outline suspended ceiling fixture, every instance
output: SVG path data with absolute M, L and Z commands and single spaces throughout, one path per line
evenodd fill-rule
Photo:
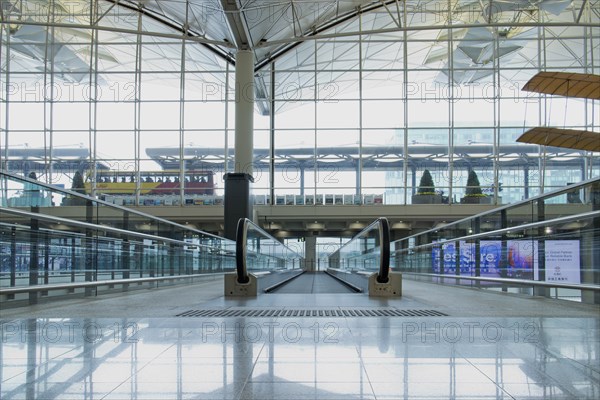
M 600 99 L 600 75 L 558 72 L 540 72 L 528 81 L 521 90 L 537 93 L 597 100 Z M 600 152 L 600 133 L 591 131 L 545 127 L 535 127 L 522 134 L 517 140 L 519 142 L 566 148 L 596 152 Z
M 517 140 L 518 142 L 565 148 L 596 152 L 600 152 L 600 133 L 589 131 L 585 131 L 569 129 L 564 129 L 548 127 L 537 127 L 529 130 L 522 134 Z
M 600 100 L 600 75 L 559 72 L 540 72 L 528 81 L 524 86 L 522 90 L 537 93 L 570 97 L 589 99 Z

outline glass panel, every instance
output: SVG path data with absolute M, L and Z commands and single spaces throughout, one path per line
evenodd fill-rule
M 406 272 L 426 272 L 428 278 L 438 283 L 467 285 L 485 289 L 524 294 L 535 294 L 585 302 L 593 302 L 593 293 L 577 286 L 590 280 L 591 268 L 588 261 L 591 257 L 590 238 L 597 233 L 595 228 L 597 216 L 587 214 L 598 204 L 599 183 L 597 179 L 589 182 L 578 184 L 549 193 L 536 200 L 520 202 L 421 233 L 393 243 L 394 263 Z M 475 279 L 444 279 L 440 275 L 475 277 Z M 527 282 L 540 281 L 540 283 L 527 288 Z M 519 283 L 509 280 L 503 278 L 518 279 Z M 437 275 L 431 277 L 431 272 Z
M 187 102 L 185 105 L 185 120 L 184 122 L 186 129 L 223 129 L 225 122 L 225 102 Z
M 315 159 L 315 134 L 314 130 L 286 130 L 280 129 L 275 132 L 275 180 L 274 184 L 276 197 L 274 204 L 286 204 L 285 195 L 314 194 L 315 180 L 314 181 Z
M 404 126 L 404 103 L 400 101 L 390 100 L 378 100 L 374 101 L 362 101 L 362 111 L 363 115 L 362 124 L 363 128 L 398 128 Z
M 381 242 L 381 231 L 387 225 L 382 225 L 381 221 L 377 220 L 364 229 L 328 257 L 329 268 L 345 270 L 351 272 L 363 271 L 380 272 L 380 266 L 384 261 L 382 258 L 388 253 L 383 248 L 389 244 Z
M 317 126 L 320 128 L 333 128 L 337 129 L 344 128 L 356 128 L 359 124 L 359 101 L 340 100 L 336 102 L 322 102 L 318 103 L 317 118 Z
M 30 286 L 64 284 L 122 279 L 165 277 L 232 270 L 235 262 L 234 253 L 235 243 L 203 232 L 160 220 L 150 215 L 118 207 L 64 191 L 57 187 L 36 183 L 37 177 L 32 173 L 28 179 L 0 172 L 0 194 L 1 214 L 0 246 L 3 250 L 0 288 L 26 288 Z M 50 290 L 44 296 L 26 291 L 3 298 L 3 302 L 17 300 L 43 301 L 65 295 L 63 289 L 56 292 Z M 71 220 L 50 216 L 47 212 L 29 213 L 23 207 L 71 206 Z M 94 294 L 94 290 L 79 288 L 70 288 L 69 293 L 76 296 Z M 152 286 L 170 284 L 170 280 L 159 282 L 148 280 Z M 73 176 L 73 187 L 84 189 L 74 181 L 84 177 Z M 107 176 L 104 170 L 98 174 L 98 181 Z M 140 280 L 135 287 L 149 287 Z M 79 221 L 84 221 L 91 225 L 81 226 Z M 120 283 L 125 291 L 129 285 Z M 7 207 L 22 207 L 17 211 Z M 105 290 L 102 285 L 97 290 Z
M 248 272 L 257 271 L 298 270 L 302 267 L 303 257 L 292 249 L 270 235 L 256 225 L 247 220 L 246 245 L 246 266 Z

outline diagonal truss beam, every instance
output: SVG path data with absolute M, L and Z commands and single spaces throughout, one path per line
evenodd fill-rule
M 225 18 L 227 22 L 227 26 L 231 34 L 235 41 L 235 46 L 241 50 L 249 50 L 252 46 L 248 24 L 243 16 L 241 7 L 240 0 L 220 0 L 222 6 L 225 13 Z

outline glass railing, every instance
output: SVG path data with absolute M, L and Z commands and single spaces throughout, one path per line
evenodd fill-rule
M 33 210 L 42 214 L 47 214 L 71 220 L 80 221 L 158 236 L 181 240 L 190 240 L 197 244 L 209 244 L 218 243 L 226 239 L 195 229 L 190 225 L 182 225 L 136 210 L 107 202 L 70 190 L 36 181 L 37 180 L 8 173 L 0 170 L 0 206 L 3 207 Z
M 361 231 L 345 244 L 336 251 L 329 255 L 329 267 L 354 272 L 362 271 L 371 273 L 378 272 L 377 281 L 383 283 L 388 282 L 390 255 L 389 225 L 386 218 L 379 218 Z
M 118 284 L 121 288 L 145 282 L 173 282 L 178 277 L 188 277 L 232 271 L 235 267 L 235 243 L 225 239 L 201 242 L 195 239 L 178 240 L 153 235 L 35 213 L 23 210 L 0 207 L 0 292 L 3 301 L 29 299 L 29 303 L 58 294 L 82 293 L 90 295 L 101 287 L 111 289 Z
M 600 179 L 596 178 L 517 203 L 501 207 L 399 240 L 392 243 L 392 267 L 406 275 L 441 283 L 473 286 L 495 290 L 542 295 L 590 303 L 598 303 L 600 286 L 598 281 L 600 261 Z
M 44 285 L 78 285 L 85 281 L 87 293 L 96 286 L 92 283 L 108 280 L 146 279 L 170 276 L 195 275 L 210 272 L 222 272 L 235 269 L 235 242 L 198 230 L 131 209 L 111 204 L 71 191 L 0 171 L 0 289 L 4 299 L 15 299 L 14 293 L 21 294 L 23 288 Z M 10 292 L 10 296 L 3 295 Z
M 248 273 L 260 274 L 265 272 L 299 270 L 303 267 L 304 258 L 299 254 L 272 236 L 248 219 L 240 219 L 237 230 L 236 241 L 237 248 L 236 255 L 237 282 L 246 284 L 249 280 Z

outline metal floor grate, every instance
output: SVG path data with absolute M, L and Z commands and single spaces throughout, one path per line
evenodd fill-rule
M 189 310 L 176 315 L 178 317 L 266 317 L 270 318 L 281 317 L 419 317 L 446 316 L 448 315 L 435 310 L 417 309 L 408 310 L 406 309 L 388 309 L 377 308 L 375 309 L 221 309 Z

